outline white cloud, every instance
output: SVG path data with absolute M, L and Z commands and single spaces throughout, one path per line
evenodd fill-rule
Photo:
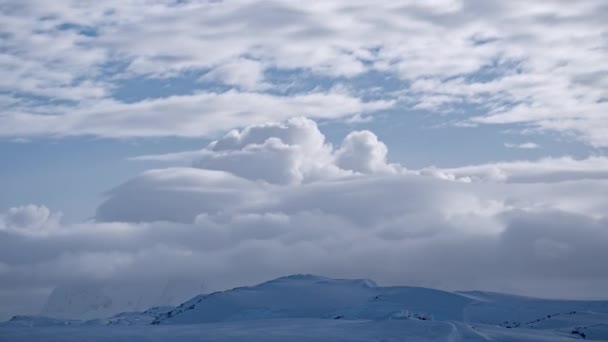
M 193 71 L 210 71 L 205 77 L 243 90 L 260 91 L 273 86 L 264 77 L 264 69 L 319 75 L 348 83 L 352 77 L 371 71 L 385 72 L 403 79 L 402 99 L 415 108 L 446 112 L 459 111 L 462 104 L 481 106 L 481 114 L 463 121 L 481 124 L 520 124 L 527 128 L 572 134 L 589 145 L 603 147 L 608 145 L 606 106 L 608 74 L 604 67 L 608 51 L 608 36 L 604 22 L 608 9 L 602 0 L 584 0 L 565 6 L 562 0 L 549 0 L 537 5 L 521 0 L 491 3 L 475 0 L 418 2 L 408 1 L 325 1 L 321 3 L 278 1 L 273 2 L 244 0 L 226 2 L 192 1 L 177 4 L 173 1 L 108 1 L 82 6 L 72 2 L 44 3 L 29 0 L 7 2 L 1 18 L 5 51 L 0 57 L 1 89 L 9 93 L 48 97 L 52 100 L 71 100 L 77 102 L 74 108 L 55 109 L 47 103 L 31 103 L 20 97 L 18 107 L 3 108 L 3 135 L 65 134 L 64 125 L 71 133 L 119 136 L 139 135 L 148 130 L 136 108 L 150 105 L 148 100 L 123 110 L 123 105 L 113 105 L 112 92 L 122 79 L 133 77 L 167 78 Z M 59 112 L 81 112 L 83 107 L 96 109 L 79 115 L 93 121 L 104 121 L 105 115 L 122 122 L 116 127 L 98 132 L 87 125 L 73 125 L 73 116 L 48 117 Z M 156 135 L 175 135 L 177 130 L 157 122 Z M 178 117 L 172 120 L 185 127 L 199 121 Z M 182 106 L 163 108 L 163 117 L 183 110 Z M 268 117 L 257 117 L 244 124 L 265 122 Z M 205 125 L 215 122 L 205 119 Z M 309 112 L 294 115 L 313 115 Z
M 213 81 L 230 85 L 234 85 L 246 90 L 262 90 L 268 88 L 270 85 L 264 82 L 264 68 L 261 63 L 250 59 L 239 58 L 219 65 L 204 75 L 199 79 L 202 81 Z
M 345 138 L 340 148 L 336 153 L 337 165 L 346 170 L 351 170 L 356 172 L 367 173 L 387 172 L 392 173 L 396 172 L 396 166 L 387 164 L 387 156 L 388 150 L 385 144 L 381 142 L 377 139 L 376 135 L 369 131 L 359 131 L 348 134 Z
M 555 182 L 573 180 L 573 181 L 585 179 L 608 179 L 608 158 L 601 156 L 593 156 L 583 159 L 575 159 L 568 156 L 557 158 L 545 158 L 535 161 L 517 161 L 492 163 L 454 168 L 446 168 L 442 169 L 432 168 L 423 169 L 421 173 L 442 174 L 452 179 L 460 179 L 462 178 L 472 180 L 509 182 L 518 183 Z
M 338 91 L 304 93 L 292 96 L 282 96 L 231 90 L 222 93 L 210 92 L 201 92 L 195 94 L 145 100 L 133 103 L 127 103 L 114 100 L 104 100 L 93 103 L 84 103 L 78 107 L 54 106 L 51 113 L 32 114 L 22 110 L 10 110 L 0 117 L 0 136 L 38 136 L 48 134 L 59 136 L 66 136 L 87 134 L 108 137 L 186 136 L 193 137 L 210 135 L 236 127 L 262 122 L 283 120 L 290 117 L 305 116 L 322 119 L 335 119 L 390 108 L 395 102 L 382 100 L 365 102 L 344 92 Z
M 315 122 L 304 118 L 296 118 L 283 123 L 277 123 L 246 127 L 242 131 L 234 130 L 218 140 L 212 142 L 207 148 L 202 150 L 194 162 L 194 166 L 201 168 L 216 169 L 227 171 L 244 178 L 255 180 L 264 180 L 268 182 L 281 184 L 290 183 L 299 183 L 316 179 L 341 175 L 340 170 L 333 163 L 332 147 L 326 143 L 324 135 L 319 131 Z
M 260 180 L 275 184 L 295 184 L 347 176 L 353 174 L 396 173 L 403 170 L 401 166 L 387 163 L 387 147 L 370 131 L 355 131 L 346 136 L 340 147 L 336 149 L 325 141 L 325 137 L 319 130 L 315 122 L 307 118 L 299 117 L 287 120 L 286 122 L 247 126 L 241 130 L 233 130 L 217 140 L 213 141 L 205 148 L 201 150 L 160 155 L 151 155 L 132 158 L 134 160 L 179 162 L 193 165 L 198 168 L 226 171 L 238 176 L 255 181 Z
M 506 143 L 503 145 L 507 148 L 524 149 L 537 149 L 541 146 L 533 142 L 526 142 L 524 143 Z

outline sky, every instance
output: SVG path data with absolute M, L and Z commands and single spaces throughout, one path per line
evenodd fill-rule
M 480 289 L 549 297 L 608 299 L 608 215 L 608 3 L 602 0 L 493 1 L 475 0 L 320 1 L 316 2 L 235 0 L 34 1 L 10 0 L 0 2 L 0 319 L 39 312 L 51 290 L 76 283 L 153 285 L 171 279 L 201 279 L 208 290 L 223 289 L 293 273 L 312 273 L 337 277 L 372 278 L 382 284 L 405 284 L 454 290 Z

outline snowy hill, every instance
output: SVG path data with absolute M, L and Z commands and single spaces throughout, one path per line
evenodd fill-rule
M 157 319 L 153 324 L 176 324 L 199 323 L 270 318 L 331 318 L 354 306 L 364 305 L 370 296 L 376 293 L 375 286 L 372 282 L 361 280 L 338 280 L 308 275 L 297 275 L 277 279 L 252 287 L 237 288 L 229 291 L 221 292 L 198 296 L 188 301 Z
M 403 315 L 404 309 L 413 315 L 432 313 L 442 319 L 462 320 L 464 309 L 472 300 L 463 295 L 430 289 L 405 287 L 379 287 L 369 280 L 355 280 L 333 279 L 309 275 L 295 275 L 274 280 L 252 287 L 238 288 L 228 291 L 197 296 L 155 320 L 154 324 L 173 324 L 204 323 L 226 321 L 271 318 L 329 318 L 352 319 L 388 319 Z
M 230 341 L 403 341 L 570 341 L 577 339 L 608 341 L 608 301 L 582 301 L 550 300 L 486 292 L 451 292 L 415 287 L 382 287 L 369 280 L 333 279 L 310 275 L 294 275 L 273 280 L 257 285 L 197 296 L 174 308 L 162 307 L 139 312 L 126 312 L 104 319 L 81 321 L 19 316 L 0 324 L 0 341 L 79 341 L 85 336 L 95 336 L 95 340 L 161 341 L 178 338 L 182 341 L 199 340 Z

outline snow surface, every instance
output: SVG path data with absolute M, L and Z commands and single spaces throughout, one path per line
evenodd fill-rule
M 294 275 L 273 280 L 254 286 L 197 296 L 176 307 L 159 307 L 140 312 L 125 312 L 105 319 L 83 320 L 65 320 L 36 316 L 19 316 L 0 324 L 0 341 L 163 341 L 174 339 L 181 341 L 570 341 L 578 339 L 608 341 L 608 301 L 583 301 L 549 300 L 487 292 L 451 292 L 415 287 L 381 287 L 368 280 L 333 279 L 309 275 Z

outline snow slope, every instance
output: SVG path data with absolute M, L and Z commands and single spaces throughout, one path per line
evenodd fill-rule
M 486 292 L 450 292 L 414 287 L 381 287 L 368 280 L 333 279 L 310 275 L 296 275 L 276 279 L 251 287 L 244 287 L 195 297 L 174 308 L 156 308 L 140 312 L 127 312 L 107 318 L 86 321 L 60 320 L 38 317 L 17 317 L 0 325 L 0 341 L 78 341 L 85 340 L 106 341 L 160 341 L 174 339 L 185 341 L 435 341 L 568 341 L 579 339 L 608 341 L 608 301 L 583 301 L 549 300 Z

